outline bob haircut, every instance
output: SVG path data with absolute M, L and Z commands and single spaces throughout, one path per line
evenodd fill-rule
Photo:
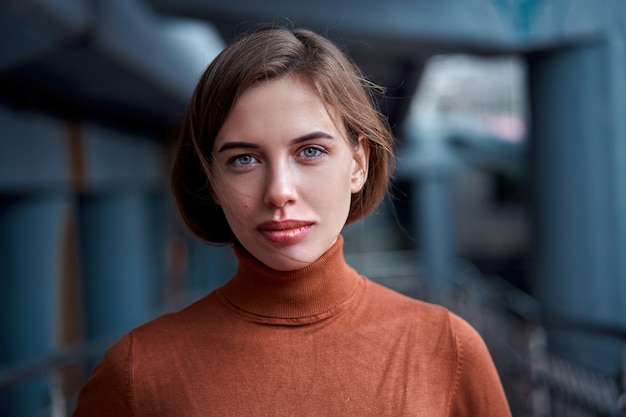
M 373 210 L 386 194 L 394 161 L 393 136 L 387 122 L 375 106 L 374 93 L 383 93 L 381 88 L 367 81 L 356 67 L 331 41 L 308 30 L 269 26 L 263 26 L 240 36 L 222 51 L 209 65 L 201 76 L 192 96 L 178 142 L 171 175 L 172 191 L 183 221 L 196 236 L 209 243 L 220 244 L 237 242 L 220 207 L 212 197 L 211 165 L 213 143 L 236 100 L 250 87 L 260 82 L 294 74 L 311 83 L 327 106 L 333 110 L 345 127 L 351 146 L 356 149 L 359 137 L 366 137 L 369 147 L 369 164 L 367 180 L 361 191 L 352 195 L 350 210 L 346 224 L 359 220 Z

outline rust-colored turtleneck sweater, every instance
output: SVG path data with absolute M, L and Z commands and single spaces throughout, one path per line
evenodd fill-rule
M 227 284 L 179 312 L 166 315 L 133 330 L 109 349 L 80 394 L 74 416 L 150 416 L 429 416 L 507 417 L 510 413 L 498 376 L 482 339 L 466 322 L 442 308 L 405 297 L 360 276 L 344 262 L 342 248 L 343 240 L 340 236 L 337 243 L 317 261 L 301 270 L 282 272 L 269 269 L 240 247 L 236 247 L 239 269 Z

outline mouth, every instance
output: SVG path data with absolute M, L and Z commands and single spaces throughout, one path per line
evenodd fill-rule
M 265 238 L 271 242 L 279 244 L 284 244 L 295 243 L 304 237 L 314 224 L 306 221 L 288 220 L 286 221 L 274 221 L 262 223 L 257 229 Z

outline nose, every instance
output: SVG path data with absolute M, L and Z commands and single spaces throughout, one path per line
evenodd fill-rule
M 267 174 L 265 188 L 264 203 L 271 207 L 281 208 L 291 202 L 294 202 L 296 198 L 296 190 L 293 173 L 290 168 L 288 163 L 282 163 L 282 164 L 272 167 Z

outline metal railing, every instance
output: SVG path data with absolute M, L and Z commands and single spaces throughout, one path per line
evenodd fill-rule
M 24 363 L 14 365 L 5 369 L 0 369 L 0 391 L 13 386 L 17 386 L 22 383 L 43 377 L 47 380 L 47 396 L 44 407 L 37 415 L 44 417 L 66 417 L 71 415 L 74 405 L 74 397 L 76 393 L 67 394 L 62 387 L 63 372 L 71 366 L 81 365 L 98 360 L 115 338 L 110 337 L 95 341 L 87 341 L 63 348 L 39 359 Z

